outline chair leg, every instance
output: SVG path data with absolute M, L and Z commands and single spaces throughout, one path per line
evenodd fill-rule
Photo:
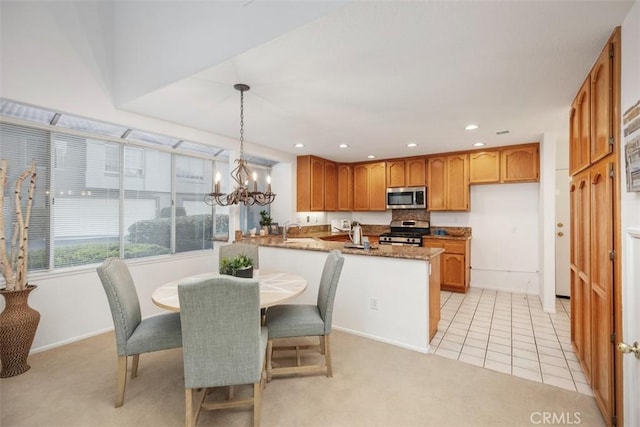
M 326 352 L 324 342 L 324 337 L 320 335 L 319 340 L 320 352 L 323 356 Z
M 295 346 L 296 356 L 296 362 L 297 366 L 301 366 L 300 351 L 298 350 L 300 350 L 299 346 Z
M 329 336 L 328 334 L 323 337 L 325 352 L 325 359 L 327 370 L 327 377 L 331 377 L 333 376 L 332 371 L 332 364 L 330 346 L 330 341 Z
M 253 423 L 254 427 L 259 427 L 260 423 L 261 412 L 262 394 L 262 381 L 258 381 L 260 382 L 254 383 L 253 415 L 254 415 L 253 419 Z
M 139 354 L 137 354 L 132 356 L 132 362 L 131 377 L 132 379 L 137 377 L 138 368 L 139 362 Z
M 193 402 L 193 389 L 185 388 L 185 412 L 186 416 L 185 421 L 185 427 L 192 427 L 196 424 L 194 423 Z
M 267 357 L 266 366 L 266 376 L 267 382 L 270 382 L 272 378 L 272 361 L 273 345 L 273 341 L 268 339 L 266 359 Z
M 117 391 L 116 395 L 115 408 L 120 407 L 123 405 L 125 389 L 126 385 L 127 363 L 127 356 L 118 356 L 117 379 Z
M 226 400 L 232 400 L 234 399 L 235 389 L 233 385 L 229 385 L 231 386 L 228 386 L 228 399 Z

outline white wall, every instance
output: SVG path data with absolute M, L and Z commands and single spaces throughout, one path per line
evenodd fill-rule
M 90 266 L 70 272 L 51 274 L 31 274 L 29 281 L 39 287 L 30 294 L 29 305 L 41 313 L 41 318 L 32 348 L 34 353 L 113 329 L 113 323 L 106 296 L 94 266 Z M 161 257 L 150 259 L 127 261 L 136 286 L 143 318 L 166 311 L 155 306 L 150 298 L 153 290 L 164 283 L 187 275 L 209 272 L 218 268 L 218 255 L 217 251 L 202 251 L 185 255 Z
M 471 287 L 495 289 L 513 292 L 539 294 L 539 247 L 538 243 L 539 183 L 514 183 L 507 184 L 471 185 L 471 211 L 458 213 L 450 212 L 431 212 L 431 226 L 472 227 L 471 254 Z

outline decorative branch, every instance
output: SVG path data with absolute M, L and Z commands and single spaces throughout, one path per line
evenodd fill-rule
M 6 187 L 7 175 L 7 161 L 3 158 L 0 162 L 0 240 L 0 268 L 5 280 L 7 290 L 13 290 L 15 279 L 12 266 L 7 253 L 7 242 L 5 229 L 4 212 L 4 188 Z
M 4 215 L 0 215 L 0 237 L 2 245 L 0 249 L 0 263 L 6 284 L 6 290 L 12 291 L 25 289 L 27 285 L 28 255 L 28 231 L 35 190 L 36 174 L 35 159 L 29 168 L 21 173 L 17 179 L 15 184 L 14 195 L 14 206 L 16 218 L 16 225 L 14 231 L 12 242 L 11 259 L 7 258 L 5 232 Z M 22 200 L 22 188 L 23 182 L 30 176 L 30 181 L 27 204 L 23 215 Z M 0 185 L 2 185 L 2 196 L 4 196 L 4 187 L 6 183 L 7 176 L 6 167 L 6 160 L 0 160 Z M 15 261 L 15 273 L 13 267 L 14 244 L 18 244 L 17 251 L 17 258 Z M 3 201 L 0 207 L 3 207 Z

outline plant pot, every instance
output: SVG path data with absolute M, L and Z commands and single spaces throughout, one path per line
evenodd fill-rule
M 6 304 L 4 309 L 0 315 L 0 359 L 2 366 L 0 373 L 0 378 L 12 377 L 23 373 L 30 369 L 27 360 L 40 318 L 40 313 L 28 306 L 28 294 L 38 286 L 29 284 L 25 290 L 13 291 L 0 290 L 0 294 L 4 296 Z
M 253 278 L 253 266 L 252 266 L 236 270 L 234 276 L 242 278 Z

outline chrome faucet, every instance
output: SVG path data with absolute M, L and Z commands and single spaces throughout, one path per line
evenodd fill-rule
M 297 229 L 301 229 L 301 227 L 299 224 L 295 223 L 290 223 L 290 221 L 286 221 L 283 228 L 283 242 L 287 240 L 287 232 L 288 228 L 295 226 L 299 228 Z

